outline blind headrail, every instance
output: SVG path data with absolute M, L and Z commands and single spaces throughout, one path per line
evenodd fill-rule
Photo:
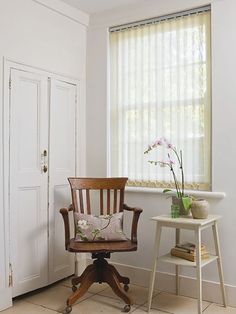
M 197 8 L 179 12 L 162 16 L 148 19 L 138 21 L 130 23 L 120 25 L 112 27 L 109 28 L 109 32 L 117 32 L 129 29 L 147 25 L 159 23 L 159 22 L 177 18 L 191 15 L 209 11 L 211 10 L 211 6 L 210 5 L 206 5 L 208 6 L 205 6 Z

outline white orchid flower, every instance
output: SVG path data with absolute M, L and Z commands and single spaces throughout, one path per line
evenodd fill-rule
M 88 229 L 89 228 L 89 224 L 88 221 L 84 220 L 79 220 L 77 224 L 78 224 L 78 227 L 84 230 Z

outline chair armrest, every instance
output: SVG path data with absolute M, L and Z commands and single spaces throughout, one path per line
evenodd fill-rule
M 137 243 L 137 229 L 139 217 L 143 210 L 139 208 L 134 207 L 130 207 L 125 204 L 123 206 L 124 211 L 125 210 L 134 212 L 133 213 L 132 227 L 131 232 L 131 242 L 136 243 Z
M 74 209 L 73 205 L 71 203 L 68 208 L 68 211 L 73 211 Z
M 67 208 L 62 208 L 61 207 L 60 212 L 63 218 L 65 231 L 65 248 L 67 251 L 68 246 L 70 242 L 70 232 L 69 217 L 68 213 L 73 210 L 73 206 L 71 205 Z

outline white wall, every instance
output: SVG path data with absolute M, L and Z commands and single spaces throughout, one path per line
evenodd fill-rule
M 218 0 L 212 1 L 202 0 L 168 0 L 164 1 L 158 0 L 149 0 L 137 6 L 105 12 L 91 16 L 91 23 L 88 34 L 87 79 L 87 174 L 91 176 L 101 176 L 106 175 L 107 161 L 107 125 L 107 89 L 108 27 L 142 19 L 180 11 L 203 5 L 212 2 L 212 108 L 213 118 L 212 122 L 213 186 L 214 191 L 226 192 L 226 198 L 222 200 L 209 198 L 212 213 L 224 216 L 220 224 L 220 232 L 225 278 L 229 293 L 236 293 L 236 273 L 235 269 L 236 259 L 236 251 L 234 243 L 236 236 L 236 212 L 235 207 L 236 199 L 235 186 L 236 164 L 236 142 L 234 138 L 236 131 L 235 117 L 236 113 L 235 100 L 236 38 L 233 33 L 236 28 L 235 14 L 236 10 L 236 2 L 232 0 Z M 163 195 L 152 193 L 135 193 L 127 192 L 126 197 L 127 204 L 139 206 L 144 209 L 139 225 L 139 250 L 135 253 L 115 254 L 113 260 L 116 262 L 141 268 L 150 268 L 154 233 L 154 224 L 148 219 L 152 216 L 169 212 L 171 203 Z M 204 280 L 219 282 L 215 264 L 211 264 L 204 269 L 203 276 Z M 173 244 L 173 229 L 164 231 L 161 251 L 166 253 Z M 205 231 L 203 235 L 203 240 L 211 251 L 214 247 L 211 232 Z M 173 272 L 174 268 L 162 265 L 159 269 L 162 271 Z M 183 270 L 183 274 L 190 276 L 196 275 L 191 270 Z M 184 238 L 193 239 L 191 234 L 185 233 Z M 231 304 L 236 302 L 231 298 Z
M 0 86 L 0 118 L 1 122 L 0 135 L 0 146 L 2 149 L 3 131 L 3 63 L 3 56 L 26 64 L 45 69 L 49 71 L 80 79 L 81 85 L 80 94 L 81 106 L 85 103 L 86 58 L 86 50 L 87 30 L 84 21 L 88 20 L 88 16 L 81 12 L 74 14 L 74 20 L 62 15 L 57 12 L 50 9 L 36 1 L 30 0 L 0 0 L 0 7 Z M 9 284 L 5 278 L 5 269 L 6 265 L 4 257 L 4 225 L 3 196 L 3 151 L 1 148 L 0 153 L 0 253 L 0 294 L 2 299 L 4 299 L 3 288 Z M 55 0 L 50 0 L 46 4 L 58 4 L 56 9 L 60 9 L 60 3 Z M 75 18 L 81 16 L 84 24 L 80 24 Z M 67 10 L 66 15 L 70 13 L 71 7 L 62 7 Z

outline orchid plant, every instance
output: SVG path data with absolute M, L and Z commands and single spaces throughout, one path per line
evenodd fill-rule
M 150 152 L 154 149 L 156 149 L 160 147 L 164 147 L 168 150 L 167 157 L 168 155 L 168 159 L 165 161 L 157 161 L 149 160 L 148 162 L 155 165 L 159 165 L 162 167 L 169 167 L 172 174 L 176 191 L 177 198 L 181 198 L 185 197 L 185 193 L 184 186 L 185 188 L 184 177 L 183 158 L 182 154 L 182 150 L 178 151 L 174 145 L 169 142 L 166 138 L 160 138 L 153 142 L 152 144 L 148 145 L 148 147 L 144 154 L 148 154 Z M 181 172 L 181 182 L 178 181 L 174 167 L 175 162 L 172 158 L 172 154 L 176 157 L 179 168 Z M 164 189 L 163 191 L 164 193 L 172 191 L 173 190 L 168 189 Z

